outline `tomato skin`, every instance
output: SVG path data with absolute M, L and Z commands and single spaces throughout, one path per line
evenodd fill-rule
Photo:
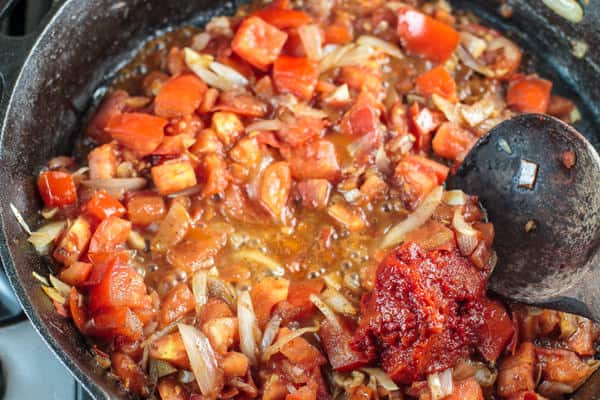
M 187 74 L 173 77 L 163 84 L 155 99 L 154 106 L 154 110 L 157 116 L 168 118 L 180 117 L 192 114 L 200 105 L 207 89 L 207 85 L 195 75 Z
M 115 250 L 116 246 L 125 242 L 131 230 L 132 222 L 113 216 L 111 216 L 100 223 L 93 235 L 91 239 L 88 251 L 91 253 L 102 252 L 104 251 L 109 252 Z
M 60 171 L 45 171 L 39 175 L 37 183 L 40 194 L 44 202 L 47 207 L 62 207 L 74 204 L 77 202 L 77 189 L 71 174 Z
M 291 189 L 292 181 L 290 169 L 287 162 L 282 161 L 270 164 L 265 170 L 261 179 L 259 189 L 259 196 L 261 205 L 275 218 L 278 220 L 282 218 L 289 196 Z
M 89 288 L 89 311 L 94 314 L 102 309 L 114 307 L 127 307 L 132 309 L 139 308 L 147 308 L 151 303 L 151 299 L 146 293 L 146 286 L 142 277 L 130 266 L 113 263 L 108 265 L 104 274 L 99 283 Z
M 311 22 L 312 18 L 307 14 L 301 11 L 295 10 L 272 7 L 268 7 L 254 12 L 251 15 L 262 19 L 266 22 L 280 29 L 296 28 Z
M 116 199 L 101 189 L 95 193 L 85 206 L 85 212 L 101 221 L 113 216 L 118 217 L 122 217 L 126 211 L 125 207 Z
M 398 23 L 397 30 L 402 44 L 408 51 L 431 61 L 438 63 L 442 63 L 449 59 L 458 45 L 460 40 L 460 34 L 450 26 L 439 21 L 429 16 L 408 7 L 403 7 L 398 12 Z
M 552 86 L 552 82 L 531 75 L 516 74 L 512 78 L 509 84 L 506 99 L 508 105 L 512 108 L 520 112 L 527 113 L 547 113 L 549 104 Z
M 164 137 L 164 129 L 168 122 L 166 119 L 148 114 L 136 113 L 115 114 L 109 121 L 106 129 L 111 135 L 116 140 L 122 145 L 136 152 L 141 156 L 145 156 L 151 154 L 161 143 Z
M 452 102 L 457 102 L 458 100 L 456 83 L 454 79 L 443 66 L 438 66 L 416 77 L 416 85 L 417 89 L 421 95 L 428 97 L 434 94 L 437 94 Z
M 432 147 L 435 154 L 444 158 L 456 161 L 462 161 L 466 155 L 475 143 L 477 139 L 471 132 L 451 122 L 446 122 L 439 127 L 432 141 Z
M 243 59 L 255 67 L 261 70 L 267 70 L 269 66 L 277 59 L 284 45 L 288 35 L 274 26 L 255 16 L 251 16 L 243 21 L 236 33 L 231 44 L 232 50 Z
M 273 79 L 278 90 L 283 93 L 291 93 L 298 97 L 308 100 L 312 98 L 317 82 L 319 73 L 317 63 L 304 57 L 300 57 L 280 56 L 275 62 L 273 68 Z

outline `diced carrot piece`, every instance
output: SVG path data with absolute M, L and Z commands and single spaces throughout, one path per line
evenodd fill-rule
M 113 353 L 111 356 L 111 367 L 115 374 L 119 377 L 122 384 L 133 393 L 141 395 L 145 389 L 147 383 L 145 374 L 141 367 L 128 355 L 121 353 Z
M 179 368 L 188 369 L 190 368 L 188 356 L 182 339 L 178 331 L 164 336 L 158 339 L 151 344 L 150 353 L 150 357 L 155 359 L 167 361 L 168 362 Z
M 301 337 L 296 337 L 282 346 L 280 352 L 291 362 L 301 367 L 306 371 L 309 371 L 327 362 L 319 350 L 305 339 Z
M 90 224 L 84 217 L 78 217 L 67 230 L 53 252 L 53 258 L 58 261 L 67 266 L 78 260 L 85 250 L 89 242 L 92 235 L 91 232 Z
M 264 327 L 270 318 L 273 307 L 281 301 L 286 300 L 288 295 L 289 281 L 285 279 L 281 279 L 272 277 L 268 277 L 258 282 L 252 289 L 251 296 L 255 312 L 260 328 Z
M 317 64 L 305 57 L 297 57 L 281 56 L 274 61 L 273 74 L 273 80 L 279 92 L 286 93 L 290 93 L 300 98 L 307 100 L 311 99 L 317 83 L 319 73 Z
M 143 327 L 142 323 L 135 313 L 130 308 L 123 306 L 115 307 L 104 308 L 93 314 L 93 323 L 86 326 L 86 335 L 106 339 L 112 339 L 118 336 L 121 336 L 133 341 L 138 340 L 143 336 Z
M 89 123 L 86 130 L 86 134 L 95 140 L 101 143 L 106 143 L 111 140 L 110 135 L 104 130 L 113 116 L 122 112 L 125 107 L 129 95 L 126 91 L 118 90 L 107 95 L 98 108 Z
M 495 362 L 501 354 L 513 336 L 514 332 L 513 324 L 505 308 L 501 303 L 489 300 L 484 301 L 483 320 L 483 324 L 479 332 L 480 342 L 478 346 L 479 351 L 484 358 L 489 362 Z
M 287 34 L 258 17 L 252 16 L 243 21 L 236 33 L 231 44 L 232 50 L 242 58 L 257 68 L 265 71 L 278 57 L 284 45 L 287 38 Z
M 114 178 L 117 174 L 117 159 L 115 153 L 114 144 L 106 144 L 95 148 L 88 154 L 88 164 L 90 171 L 90 179 L 105 179 Z
M 101 222 L 92 236 L 88 252 L 92 253 L 110 251 L 114 250 L 116 246 L 126 242 L 128 236 L 131 231 L 131 222 L 114 216 L 111 216 Z
M 106 129 L 111 135 L 116 140 L 122 145 L 136 152 L 141 156 L 145 156 L 152 153 L 162 142 L 164 135 L 164 129 L 168 122 L 166 119 L 148 114 L 134 113 L 124 113 L 115 115 L 109 121 Z
M 83 299 L 74 286 L 70 291 L 69 302 L 69 307 L 72 319 L 73 319 L 74 323 L 80 332 L 84 332 L 84 328 L 86 323 L 88 319 L 86 310 L 83 304 Z
M 512 77 L 508 87 L 506 99 L 508 106 L 520 112 L 527 113 L 546 113 L 549 105 L 552 86 L 552 82 L 538 77 L 534 75 L 527 75 L 517 74 Z
M 238 328 L 238 322 L 237 318 L 227 317 L 222 318 L 217 318 L 209 320 L 202 325 L 202 330 L 209 340 L 214 350 L 218 353 L 223 355 L 227 353 L 228 349 L 239 339 Z
M 232 351 L 227 353 L 221 360 L 220 365 L 226 377 L 241 377 L 245 376 L 248 371 L 249 365 L 249 361 L 247 357 L 242 353 Z
M 456 83 L 454 79 L 443 66 L 438 66 L 423 73 L 416 78 L 416 86 L 419 93 L 424 96 L 428 97 L 434 94 L 437 94 L 452 102 L 457 102 L 458 100 Z
M 398 26 L 397 28 L 401 43 L 406 49 L 412 53 L 437 63 L 442 63 L 449 59 L 460 42 L 460 34 L 450 26 L 420 12 L 408 7 L 403 7 L 398 10 Z
M 474 134 L 467 130 L 451 122 L 446 122 L 439 127 L 432 141 L 432 148 L 435 154 L 443 158 L 461 162 L 473 146 L 477 140 Z
M 145 226 L 159 221 L 163 219 L 166 213 L 166 208 L 164 200 L 161 196 L 155 195 L 138 195 L 130 199 L 127 205 L 127 217 L 133 224 Z
M 335 146 L 332 142 L 324 139 L 319 139 L 307 143 L 301 146 L 289 147 L 285 147 L 281 148 L 281 152 L 284 157 L 289 163 L 292 175 L 296 179 L 300 180 L 307 179 L 316 179 L 321 178 L 333 181 L 339 177 L 340 169 Z
M 187 161 L 181 161 L 179 162 L 167 163 L 153 167 L 151 170 L 152 179 L 160 194 L 165 195 L 171 194 L 182 190 L 197 184 L 196 176 L 192 165 Z
M 90 215 L 101 221 L 112 216 L 121 217 L 125 214 L 126 210 L 124 206 L 116 199 L 102 190 L 100 190 L 95 192 L 93 197 L 85 204 L 85 211 Z
M 473 378 L 469 378 L 464 380 L 459 381 L 455 381 L 453 385 L 454 387 L 453 393 L 447 397 L 445 397 L 445 400 L 484 400 L 484 397 L 482 389 L 478 382 Z
M 40 194 L 44 202 L 47 207 L 62 207 L 74 204 L 77 202 L 77 190 L 71 174 L 60 171 L 45 171 L 39 175 L 37 183 Z
M 78 286 L 83 284 L 88 278 L 92 270 L 92 264 L 84 262 L 75 262 L 60 272 L 59 278 L 66 283 L 73 286 Z
M 90 312 L 95 313 L 99 310 L 106 308 L 116 307 L 145 308 L 151 304 L 151 300 L 147 293 L 146 286 L 142 277 L 135 269 L 129 266 L 113 264 L 108 266 L 100 282 L 89 289 L 89 300 L 88 304 Z
M 284 9 L 272 7 L 269 7 L 253 12 L 251 16 L 260 18 L 266 22 L 280 29 L 296 28 L 311 22 L 312 18 L 307 14 L 301 11 L 288 9 Z
M 200 105 L 207 89 L 207 85 L 195 75 L 187 74 L 173 77 L 163 84 L 154 101 L 154 109 L 156 114 L 161 117 L 170 118 L 179 117 L 192 114 Z
M 286 207 L 291 189 L 292 181 L 290 169 L 288 163 L 283 161 L 270 164 L 264 171 L 259 184 L 259 195 L 260 203 L 275 219 L 280 220 Z
M 159 317 L 160 326 L 163 327 L 176 320 L 182 317 L 189 312 L 194 310 L 196 302 L 193 294 L 186 283 L 181 283 L 169 291 L 165 296 L 162 301 Z

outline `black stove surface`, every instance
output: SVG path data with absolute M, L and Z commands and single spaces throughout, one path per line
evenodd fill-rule
M 0 400 L 92 400 L 46 345 L 22 312 L 3 271 L 0 265 Z M 53 0 L 0 0 L 0 34 L 15 36 L 23 35 L 35 28 L 51 6 Z

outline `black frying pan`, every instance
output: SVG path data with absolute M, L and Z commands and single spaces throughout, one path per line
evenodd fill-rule
M 170 27 L 189 21 L 200 23 L 211 15 L 233 11 L 236 2 L 197 0 L 61 0 L 54 6 L 37 32 L 21 38 L 0 37 L 0 255 L 8 277 L 27 315 L 47 343 L 67 367 L 96 399 L 127 398 L 95 363 L 84 342 L 73 326 L 55 313 L 52 305 L 30 272 L 48 273 L 49 261 L 37 255 L 26 241 L 26 236 L 10 211 L 9 204 L 14 204 L 32 226 L 36 225 L 40 200 L 37 194 L 34 177 L 49 158 L 61 154 L 68 154 L 76 136 L 80 132 L 85 114 L 98 97 L 96 89 L 108 83 L 114 73 L 148 37 Z M 452 2 L 458 7 L 471 10 L 486 19 L 488 23 L 509 34 L 531 54 L 537 70 L 554 81 L 556 92 L 575 99 L 585 119 L 576 126 L 600 149 L 600 33 L 598 26 L 600 7 L 594 0 L 587 8 L 584 20 L 578 24 L 569 23 L 546 8 L 540 0 L 505 0 L 515 9 L 512 19 L 502 19 L 497 12 L 500 0 L 459 0 Z M 596 374 L 578 393 L 577 399 L 600 399 L 600 375 Z M 573 40 L 584 40 L 590 49 L 583 58 L 574 57 L 571 51 Z M 3 12 L 13 0 L 0 0 L 0 19 Z M 33 377 L 33 384 L 43 384 L 43 377 Z

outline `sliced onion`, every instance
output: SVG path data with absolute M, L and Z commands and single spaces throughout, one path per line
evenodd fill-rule
M 327 96 L 324 100 L 327 103 L 336 104 L 345 103 L 351 100 L 350 94 L 347 83 L 337 87 L 337 88 Z
M 46 286 L 50 286 L 50 284 L 46 278 L 35 271 L 32 271 L 32 276 L 42 284 Z
M 192 41 L 192 46 L 193 50 L 197 51 L 201 51 L 205 49 L 211 39 L 211 35 L 207 32 L 203 32 L 193 36 Z
M 501 99 L 495 94 L 488 92 L 481 100 L 471 105 L 460 105 L 460 112 L 464 120 L 472 127 L 479 125 L 482 122 L 493 114 L 498 112 L 505 107 Z
M 49 274 L 49 280 L 51 284 L 60 294 L 66 298 L 68 298 L 70 294 L 71 290 L 71 286 L 63 282 L 52 274 Z
M 435 106 L 444 114 L 448 121 L 459 124 L 462 122 L 459 113 L 459 105 L 449 101 L 443 97 L 436 94 L 432 94 L 432 100 Z
M 57 207 L 52 207 L 54 208 L 44 208 L 44 209 L 40 211 L 40 213 L 44 219 L 50 219 L 54 217 L 59 210 Z
M 309 24 L 298 27 L 298 33 L 302 42 L 305 52 L 308 58 L 313 61 L 318 61 L 322 58 L 323 54 L 322 49 L 322 37 L 319 26 L 315 24 Z
M 322 110 L 313 108 L 306 103 L 294 103 L 288 108 L 293 112 L 295 117 L 303 117 L 319 119 L 326 119 L 328 116 L 328 114 Z
M 339 62 L 345 54 L 349 52 L 354 46 L 353 44 L 347 44 L 340 47 L 326 46 L 324 50 L 326 54 L 322 59 L 319 64 L 319 72 L 322 73 L 334 68 L 338 67 Z
M 463 256 L 468 256 L 472 254 L 475 250 L 479 244 L 479 239 L 477 236 L 473 236 L 465 235 L 457 232 L 456 239 L 457 243 L 460 251 Z
M 453 206 L 461 206 L 466 204 L 466 197 L 465 193 L 461 190 L 448 190 L 450 191 L 445 191 L 443 195 L 443 202 L 448 205 Z
M 232 90 L 236 87 L 231 81 L 210 70 L 211 65 L 214 61 L 213 57 L 211 56 L 198 53 L 190 48 L 186 47 L 184 50 L 184 59 L 187 66 L 199 77 L 206 83 L 211 86 L 221 90 Z
M 209 274 L 207 279 L 208 287 L 208 293 L 209 297 L 219 298 L 226 302 L 230 307 L 234 308 L 236 303 L 236 298 L 235 291 L 232 286 L 228 283 L 216 277 Z
M 339 321 L 337 316 L 333 310 L 315 294 L 311 294 L 309 297 L 310 301 L 314 304 L 325 317 L 338 331 L 342 331 L 343 329 Z
M 544 4 L 557 14 L 566 19 L 572 22 L 576 23 L 580 22 L 583 18 L 583 9 L 576 0 L 541 0 Z
M 450 368 L 440 373 L 435 373 L 431 374 L 427 377 L 427 381 L 429 388 L 432 400 L 440 400 L 452 394 L 453 390 L 452 369 Z
M 355 45 L 340 58 L 337 63 L 336 67 L 350 66 L 357 65 L 362 65 L 369 61 L 372 57 L 378 53 L 377 49 L 375 47 L 368 45 Z
M 208 302 L 208 271 L 202 270 L 197 272 L 193 275 L 191 284 L 196 304 L 196 308 L 197 310 L 202 306 Z
M 573 393 L 577 389 L 565 383 L 561 382 L 544 380 L 538 387 L 536 391 L 540 393 L 540 395 L 550 398 L 562 398 L 564 395 Z
M 272 344 L 276 337 L 280 327 L 282 321 L 282 317 L 278 314 L 275 314 L 269 321 L 266 326 L 261 340 L 260 347 L 262 353 Z
M 237 310 L 239 325 L 240 347 L 242 351 L 248 358 L 251 365 L 257 365 L 257 360 L 258 350 L 257 343 L 260 336 L 260 331 L 255 313 L 253 307 L 251 298 L 249 292 L 245 291 L 238 295 Z
M 44 285 L 40 285 L 42 289 L 45 293 L 51 300 L 55 301 L 60 304 L 65 304 L 67 301 L 65 297 L 61 295 L 59 291 L 53 287 L 49 287 Z
M 274 276 L 283 276 L 285 273 L 285 269 L 282 265 L 272 258 L 267 256 L 261 252 L 257 250 L 242 250 L 233 254 L 231 257 L 233 261 L 244 261 L 250 263 L 256 263 L 268 268 Z
M 29 238 L 27 239 L 35 248 L 38 254 L 47 254 L 50 246 L 54 241 L 60 235 L 64 229 L 66 225 L 66 221 L 60 221 L 56 222 L 52 222 L 45 225 L 33 232 L 31 232 Z
M 403 241 L 406 234 L 418 228 L 428 221 L 435 211 L 441 202 L 443 193 L 443 189 L 440 185 L 432 191 L 423 201 L 416 210 L 405 219 L 393 227 L 386 233 L 381 242 L 380 248 L 388 248 L 396 245 Z
M 313 327 L 307 327 L 296 330 L 291 332 L 287 335 L 279 339 L 273 344 L 266 349 L 262 356 L 262 360 L 265 361 L 269 360 L 271 356 L 279 352 L 283 346 L 292 340 L 303 335 L 307 333 L 311 333 L 318 332 L 320 326 L 315 326 Z
M 395 383 L 382 369 L 378 368 L 360 368 L 365 372 L 372 377 L 376 379 L 379 385 L 389 392 L 400 390 L 400 389 Z
M 486 41 L 471 33 L 467 32 L 461 32 L 461 43 L 464 45 L 466 50 L 476 59 L 480 57 L 486 49 L 487 45 Z
M 352 315 L 356 315 L 357 311 L 350 301 L 344 297 L 341 293 L 336 290 L 331 288 L 327 288 L 321 295 L 325 303 L 330 307 L 336 312 L 341 314 Z
M 474 70 L 487 77 L 493 78 L 497 75 L 492 69 L 476 60 L 471 53 L 465 49 L 463 45 L 459 45 L 457 48 L 457 54 L 459 58 L 463 63 L 466 66 Z
M 359 45 L 370 46 L 378 48 L 388 55 L 395 58 L 399 59 L 403 59 L 404 55 L 400 49 L 394 44 L 390 42 L 386 41 L 374 36 L 367 35 L 363 35 L 359 37 L 356 43 Z
M 331 288 L 338 291 L 342 289 L 342 280 L 341 276 L 337 273 L 336 272 L 332 272 L 323 276 L 323 280 L 324 280 L 326 285 Z
M 392 163 L 390 159 L 387 154 L 383 145 L 381 145 L 378 150 L 376 154 L 375 163 L 378 170 L 383 173 L 387 174 L 392 172 Z
M 281 130 L 284 126 L 283 122 L 277 119 L 272 119 L 270 120 L 258 120 L 246 126 L 245 130 L 246 132 L 261 131 L 277 131 Z
M 215 352 L 206 336 L 196 328 L 192 326 L 184 324 L 177 324 L 183 342 L 197 383 L 203 395 L 212 398 L 216 398 L 222 385 L 223 377 L 223 372 L 219 367 Z
M 462 213 L 460 209 L 456 209 L 453 217 L 452 224 L 454 229 L 461 234 L 467 236 L 474 237 L 478 236 L 479 232 L 472 227 L 471 224 L 467 223 L 464 219 L 464 215 Z
M 229 81 L 235 86 L 244 86 L 248 84 L 248 80 L 241 74 L 233 68 L 218 62 L 210 62 L 210 69 L 215 72 L 219 76 L 220 76 Z
M 30 228 L 24 219 L 22 215 L 15 205 L 11 203 L 9 205 L 11 210 L 17 221 L 21 227 L 27 234 L 31 235 L 32 233 Z
M 146 179 L 139 177 L 132 178 L 117 178 L 101 179 L 85 180 L 81 181 L 81 185 L 95 189 L 103 189 L 109 194 L 119 199 L 122 198 L 125 192 L 143 189 L 147 184 Z

